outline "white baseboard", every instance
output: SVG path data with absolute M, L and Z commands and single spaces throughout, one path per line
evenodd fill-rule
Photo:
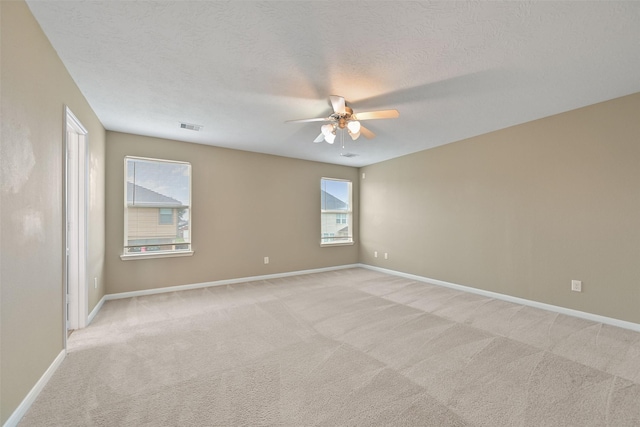
M 315 269 L 265 275 L 240 278 L 161 288 L 104 295 L 88 317 L 88 324 L 90 324 L 102 307 L 105 301 L 110 300 L 163 293 L 217 286 L 287 277 L 346 269 L 359 267 L 413 280 L 450 288 L 479 295 L 554 312 L 640 332 L 640 324 L 571 309 L 480 289 L 416 275 L 359 263 L 346 265 Z M 66 355 L 66 350 L 62 350 L 45 372 L 5 423 L 2 427 L 15 427 L 26 413 L 62 362 Z
M 87 321 L 87 326 L 90 325 L 93 320 L 102 307 L 104 303 L 106 300 L 106 296 L 105 294 L 96 305 L 89 315 Z
M 108 294 L 103 297 L 104 300 L 112 300 L 164 293 L 218 286 L 248 282 L 281 278 L 286 277 L 302 275 L 325 272 L 360 267 L 360 264 L 347 264 L 349 265 L 334 266 L 330 267 L 273 274 L 215 281 L 167 287 L 136 291 L 125 292 L 113 294 Z M 94 315 L 92 310 L 92 315 Z
M 15 427 L 27 412 L 40 393 L 58 368 L 60 366 L 66 355 L 66 350 L 62 350 L 49 367 L 41 377 L 8 419 L 4 424 L 3 427 Z
M 492 298 L 541 309 L 571 316 L 609 325 L 640 332 L 640 324 L 581 311 L 539 302 L 471 287 L 429 278 L 364 264 L 359 264 L 360 267 L 413 280 L 424 282 Z
M 257 276 L 232 279 L 169 287 L 104 295 L 88 316 L 87 325 L 91 323 L 106 301 L 110 300 L 163 293 L 217 286 L 239 283 L 272 279 L 339 270 L 360 267 L 360 264 L 345 265 L 314 269 Z M 56 358 L 2 427 L 15 427 L 26 413 L 66 356 L 66 350 L 62 350 Z
M 439 280 L 369 265 L 358 263 L 339 266 L 264 275 L 176 286 L 111 294 L 105 295 L 91 312 L 89 319 L 89 324 L 103 305 L 105 301 L 126 298 L 163 293 L 248 282 L 273 279 L 300 275 L 318 273 L 360 267 L 417 281 L 425 282 L 462 291 L 532 307 L 567 315 L 640 332 L 640 324 L 590 313 L 521 298 Z

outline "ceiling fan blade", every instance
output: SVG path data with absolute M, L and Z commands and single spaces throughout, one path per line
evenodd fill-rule
M 360 112 L 355 114 L 356 120 L 361 120 L 384 119 L 395 118 L 399 117 L 399 111 L 395 110 L 382 110 L 378 111 Z
M 312 142 L 316 143 L 319 143 L 323 141 L 324 139 L 324 134 L 322 133 L 321 132 L 317 138 L 316 136 L 316 139 Z
M 375 134 L 364 126 L 360 126 L 360 134 L 364 136 L 368 139 L 371 139 L 375 137 Z
M 343 97 L 339 96 L 332 95 L 329 97 L 335 114 L 345 114 L 345 101 Z
M 291 120 L 285 121 L 285 123 L 298 123 L 313 122 L 326 121 L 330 121 L 333 119 L 329 118 L 309 118 L 311 119 L 307 119 Z

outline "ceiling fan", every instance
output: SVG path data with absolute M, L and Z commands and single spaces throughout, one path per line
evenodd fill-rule
M 360 124 L 360 121 L 367 120 L 378 119 L 395 118 L 399 117 L 399 113 L 396 109 L 390 110 L 386 110 L 363 112 L 355 114 L 351 108 L 347 106 L 344 97 L 332 95 L 329 98 L 334 112 L 329 117 L 323 118 L 315 118 L 295 120 L 290 120 L 285 123 L 324 122 L 329 122 L 321 127 L 321 133 L 314 141 L 316 144 L 324 140 L 330 144 L 334 143 L 337 129 L 346 129 L 353 140 L 357 140 L 362 133 L 368 140 L 375 137 L 374 133 Z

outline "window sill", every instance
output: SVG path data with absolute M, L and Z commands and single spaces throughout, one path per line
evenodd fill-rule
M 345 242 L 327 243 L 321 243 L 320 246 L 323 247 L 343 246 L 351 246 L 355 244 L 356 243 L 352 241 L 350 242 Z
M 126 261 L 138 260 L 143 259 L 163 258 L 176 257 L 181 257 L 192 256 L 194 253 L 194 251 L 177 251 L 175 252 L 161 252 L 155 253 L 151 252 L 131 254 L 124 254 L 120 255 L 121 260 Z

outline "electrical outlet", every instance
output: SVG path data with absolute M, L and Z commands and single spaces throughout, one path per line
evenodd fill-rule
M 269 257 L 264 257 L 264 264 L 269 264 Z
M 374 251 L 374 258 L 377 258 L 378 256 L 378 252 L 376 251 Z
M 384 258 L 385 260 L 388 259 L 388 253 L 385 252 L 384 254 Z
M 571 290 L 577 292 L 582 292 L 582 282 L 578 280 L 572 280 L 571 283 Z

